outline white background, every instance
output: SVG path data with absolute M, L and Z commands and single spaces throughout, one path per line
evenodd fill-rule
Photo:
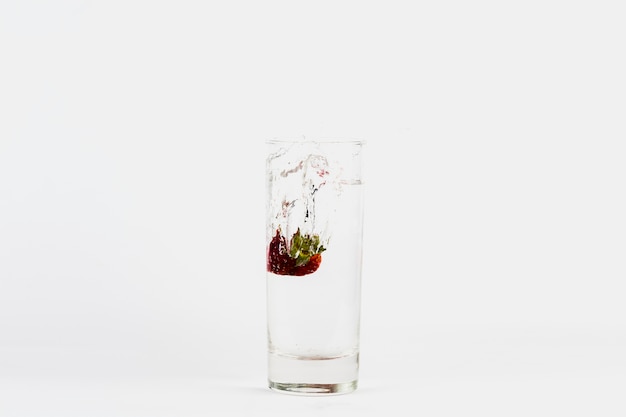
M 353 415 L 405 409 L 406 415 L 549 416 L 563 415 L 622 416 L 626 414 L 625 196 L 626 16 L 619 1 L 313 1 L 0 1 L 0 416 L 41 416 Z M 367 141 L 361 376 L 360 387 L 354 394 L 329 398 L 292 397 L 269 392 L 265 380 L 264 140 L 273 136 L 359 136 Z

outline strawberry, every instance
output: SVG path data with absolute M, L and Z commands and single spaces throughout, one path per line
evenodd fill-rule
M 289 257 L 286 242 L 284 236 L 281 235 L 278 229 L 269 246 L 267 256 L 267 271 L 282 275 L 288 275 L 288 273 L 295 265 L 295 260 Z
M 319 268 L 322 260 L 321 254 L 325 249 L 320 243 L 319 235 L 305 235 L 301 234 L 299 229 L 291 238 L 289 250 L 287 246 L 285 237 L 281 235 L 280 229 L 278 229 L 269 246 L 267 254 L 267 271 L 280 275 L 301 276 L 313 273 Z

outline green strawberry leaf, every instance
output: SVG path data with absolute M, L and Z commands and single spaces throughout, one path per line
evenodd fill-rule
M 299 227 L 297 231 L 293 236 L 291 240 L 290 252 L 289 254 L 291 258 L 296 259 L 296 266 L 301 266 L 307 264 L 312 256 L 320 253 L 325 250 L 324 246 L 320 244 L 320 239 L 318 235 L 301 234 Z

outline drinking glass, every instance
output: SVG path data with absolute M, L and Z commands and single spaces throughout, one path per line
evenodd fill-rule
M 360 326 L 363 216 L 362 152 L 364 141 L 355 139 L 272 139 L 267 141 L 266 170 L 266 217 L 268 369 L 269 388 L 280 392 L 307 395 L 328 395 L 349 393 L 357 388 L 359 365 L 359 330 Z

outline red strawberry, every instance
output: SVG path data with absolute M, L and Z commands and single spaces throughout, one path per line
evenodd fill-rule
M 288 251 L 285 237 L 281 235 L 279 228 L 269 245 L 267 253 L 267 271 L 280 275 L 301 276 L 313 273 L 319 268 L 322 260 L 321 254 L 325 249 L 319 242 L 319 236 L 315 235 L 302 235 L 299 229 L 292 237 L 290 247 Z
M 295 259 L 290 258 L 287 252 L 286 242 L 284 237 L 281 235 L 278 229 L 269 246 L 267 256 L 267 271 L 282 275 L 288 275 L 289 271 L 295 266 Z

